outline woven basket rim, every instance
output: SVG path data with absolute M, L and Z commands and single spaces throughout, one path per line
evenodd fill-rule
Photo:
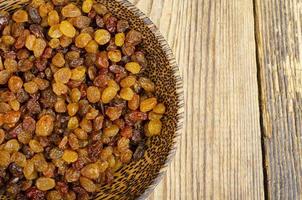
M 175 156 L 178 143 L 179 145 L 180 136 L 183 130 L 184 116 L 184 93 L 183 82 L 180 74 L 180 70 L 178 66 L 175 58 L 171 48 L 166 40 L 163 36 L 160 31 L 150 18 L 145 15 L 142 11 L 133 4 L 127 0 L 114 0 L 124 6 L 132 12 L 135 16 L 140 18 L 148 27 L 155 36 L 159 42 L 162 49 L 169 62 L 169 64 L 172 68 L 173 74 L 176 80 L 176 93 L 178 101 L 178 107 L 177 116 L 178 116 L 176 128 L 175 136 L 173 140 L 173 146 L 170 150 L 165 162 L 161 169 L 158 173 L 157 177 L 152 182 L 145 190 L 137 199 L 142 200 L 148 198 L 166 174 L 169 165 L 172 161 Z

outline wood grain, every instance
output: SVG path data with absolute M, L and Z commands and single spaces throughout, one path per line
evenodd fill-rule
M 254 25 L 253 4 L 252 0 L 190 0 L 186 1 L 180 0 L 130 0 L 136 5 L 154 21 L 168 41 L 174 52 L 180 67 L 185 87 L 186 117 L 184 132 L 181 137 L 177 154 L 168 171 L 167 175 L 150 198 L 152 200 L 170 200 L 223 199 L 264 199 L 260 123 L 258 99 L 257 74 L 254 31 Z
M 301 97 L 302 89 L 302 63 L 301 65 L 302 47 L 301 25 L 302 19 L 302 1 L 298 0 L 279 1 L 263 0 L 255 0 L 256 26 L 256 30 L 261 88 L 261 107 L 263 114 L 263 130 L 266 137 L 264 142 L 265 148 L 265 160 L 267 175 L 267 194 L 269 199 L 302 199 L 302 159 L 301 155 L 302 151 L 302 131 L 301 127 L 302 117 L 301 106 L 302 101 Z

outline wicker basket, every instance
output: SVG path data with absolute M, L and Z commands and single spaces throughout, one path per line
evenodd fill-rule
M 145 74 L 157 84 L 156 94 L 160 101 L 165 103 L 167 107 L 167 112 L 163 120 L 163 128 L 161 136 L 150 138 L 147 142 L 147 149 L 143 158 L 138 161 L 130 163 L 122 168 L 116 173 L 113 185 L 100 188 L 98 193 L 93 199 L 111 200 L 114 199 L 122 200 L 135 199 L 146 199 L 165 174 L 167 167 L 175 153 L 177 140 L 182 130 L 184 106 L 183 97 L 183 87 L 179 71 L 171 50 L 162 36 L 154 24 L 140 11 L 134 6 L 126 0 L 95 0 L 106 5 L 111 12 L 119 18 L 126 19 L 130 22 L 131 27 L 143 33 L 144 37 L 143 45 L 147 53 L 147 58 L 149 62 L 148 68 Z M 11 11 L 26 5 L 29 1 L 15 0 L 8 0 L 0 2 L 0 8 L 6 10 Z M 9 197 L 2 196 L 0 199 L 9 199 Z

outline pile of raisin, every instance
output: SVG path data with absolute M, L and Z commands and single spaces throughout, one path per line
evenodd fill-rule
M 79 199 L 84 200 L 94 195 L 102 186 L 114 182 L 114 172 L 127 163 L 140 159 L 144 155 L 146 138 L 161 134 L 162 124 L 161 120 L 166 110 L 166 106 L 155 98 L 155 84 L 148 78 L 142 75 L 148 64 L 142 44 L 143 37 L 140 32 L 131 28 L 127 20 L 117 18 L 103 5 L 92 0 L 85 0 L 80 7 L 65 0 L 33 0 L 29 5 L 10 14 L 4 11 L 0 11 L 0 180 L 0 187 L 4 194 L 15 199 L 52 200 L 62 199 L 70 200 Z

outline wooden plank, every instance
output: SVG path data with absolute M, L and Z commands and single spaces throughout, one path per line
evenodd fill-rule
M 172 48 L 179 63 L 185 86 L 186 117 L 185 130 L 181 137 L 178 152 L 168 171 L 167 175 L 150 198 L 152 200 L 170 200 L 231 199 L 264 199 L 263 184 L 261 143 L 261 137 L 259 121 L 259 113 L 254 28 L 253 4 L 252 0 L 190 0 L 186 1 L 180 0 L 130 0 L 135 4 L 151 18 L 158 26 Z
M 267 179 L 267 193 L 269 198 L 278 200 L 291 199 L 302 199 L 302 155 L 302 140 L 301 142 L 302 132 L 301 126 L 302 118 L 301 108 L 302 102 L 301 96 L 302 90 L 302 63 L 301 65 L 302 47 L 301 25 L 302 19 L 302 0 L 296 0 L 276 1 L 268 0 L 255 0 L 256 22 L 256 31 L 258 51 L 258 56 L 261 87 L 261 95 L 263 118 L 263 130 L 266 137 L 264 142 L 265 150 L 265 159 Z

